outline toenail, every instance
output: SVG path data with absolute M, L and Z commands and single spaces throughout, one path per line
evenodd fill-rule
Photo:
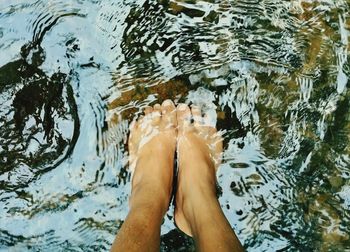
M 182 111 L 186 110 L 188 106 L 185 104 L 179 104 L 178 107 L 179 110 Z
M 167 106 L 169 106 L 173 104 L 174 103 L 170 100 L 168 99 L 164 101 L 162 105 Z

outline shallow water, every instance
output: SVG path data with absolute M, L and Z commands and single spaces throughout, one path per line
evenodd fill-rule
M 218 174 L 220 189 L 220 202 L 232 226 L 248 251 L 350 251 L 350 99 L 349 83 L 350 73 L 350 0 L 288 1 L 282 0 L 238 1 L 92 0 L 50 1 L 8 0 L 0 3 L 0 251 L 107 251 L 127 213 L 130 178 L 127 168 L 127 151 L 125 145 L 129 123 L 145 106 L 167 99 L 196 104 L 211 112 L 217 112 L 219 129 L 224 132 L 225 140 L 224 162 Z M 193 251 L 192 241 L 174 230 L 172 208 L 165 218 L 162 228 L 162 251 Z

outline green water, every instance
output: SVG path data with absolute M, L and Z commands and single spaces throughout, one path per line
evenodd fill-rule
M 107 251 L 127 214 L 130 189 L 130 176 L 127 165 L 128 154 L 125 144 L 130 121 L 142 113 L 144 107 L 166 99 L 198 105 L 218 115 L 217 127 L 225 133 L 224 159 L 218 175 L 220 190 L 219 200 L 228 219 L 247 251 L 350 251 L 350 245 L 350 62 L 350 0 L 291 1 L 251 0 L 240 1 L 90 0 L 53 1 L 9 0 L 0 2 L 0 251 Z M 193 251 L 192 240 L 177 232 L 173 222 L 173 210 L 171 206 L 162 226 L 162 251 Z

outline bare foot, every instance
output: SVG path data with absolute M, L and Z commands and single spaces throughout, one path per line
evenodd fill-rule
M 130 168 L 133 174 L 132 179 L 132 192 L 130 200 L 130 206 L 132 206 L 134 196 L 138 190 L 150 190 L 154 197 L 158 195 L 163 202 L 162 206 L 167 209 L 171 195 L 173 179 L 173 169 L 174 157 L 176 146 L 177 129 L 176 110 L 175 106 L 171 100 L 165 100 L 162 105 L 157 104 L 152 107 L 145 108 L 145 115 L 133 122 L 130 127 L 129 150 L 129 160 Z
M 222 139 L 213 125 L 213 119 L 206 115 L 202 116 L 202 113 L 199 107 L 193 106 L 191 110 L 186 104 L 180 104 L 177 108 L 178 134 L 178 141 L 177 145 L 179 169 L 178 175 L 175 214 L 175 224 L 185 233 L 192 236 L 193 230 L 190 221 L 194 218 L 193 211 L 194 206 L 201 196 L 210 195 L 210 197 L 216 197 L 216 171 L 220 163 L 222 151 Z M 193 124 L 190 120 L 193 119 Z
M 130 209 L 128 214 L 112 245 L 111 251 L 159 251 L 160 243 L 160 228 L 164 215 L 168 208 L 172 190 L 173 176 L 173 166 L 176 144 L 177 131 L 176 110 L 173 102 L 166 100 L 162 105 L 156 104 L 153 108 L 149 107 L 145 109 L 145 115 L 138 120 L 133 122 L 130 127 L 129 148 L 129 157 L 130 167 L 133 173 L 132 182 L 132 189 L 129 203 Z

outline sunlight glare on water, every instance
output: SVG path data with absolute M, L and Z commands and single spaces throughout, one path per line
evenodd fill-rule
M 128 156 L 126 145 L 129 124 L 145 107 L 167 99 L 197 105 L 217 116 L 217 126 L 224 135 L 223 163 L 217 175 L 220 188 L 219 199 L 225 213 L 247 251 L 345 251 L 350 249 L 350 95 L 349 91 L 350 65 L 350 2 L 346 0 L 297 0 L 259 1 L 135 0 L 45 1 L 12 0 L 0 2 L 0 251 L 107 251 L 127 214 L 130 189 L 130 175 L 127 164 Z M 193 251 L 193 245 L 189 238 L 174 230 L 172 207 L 165 218 L 162 228 L 162 251 Z

